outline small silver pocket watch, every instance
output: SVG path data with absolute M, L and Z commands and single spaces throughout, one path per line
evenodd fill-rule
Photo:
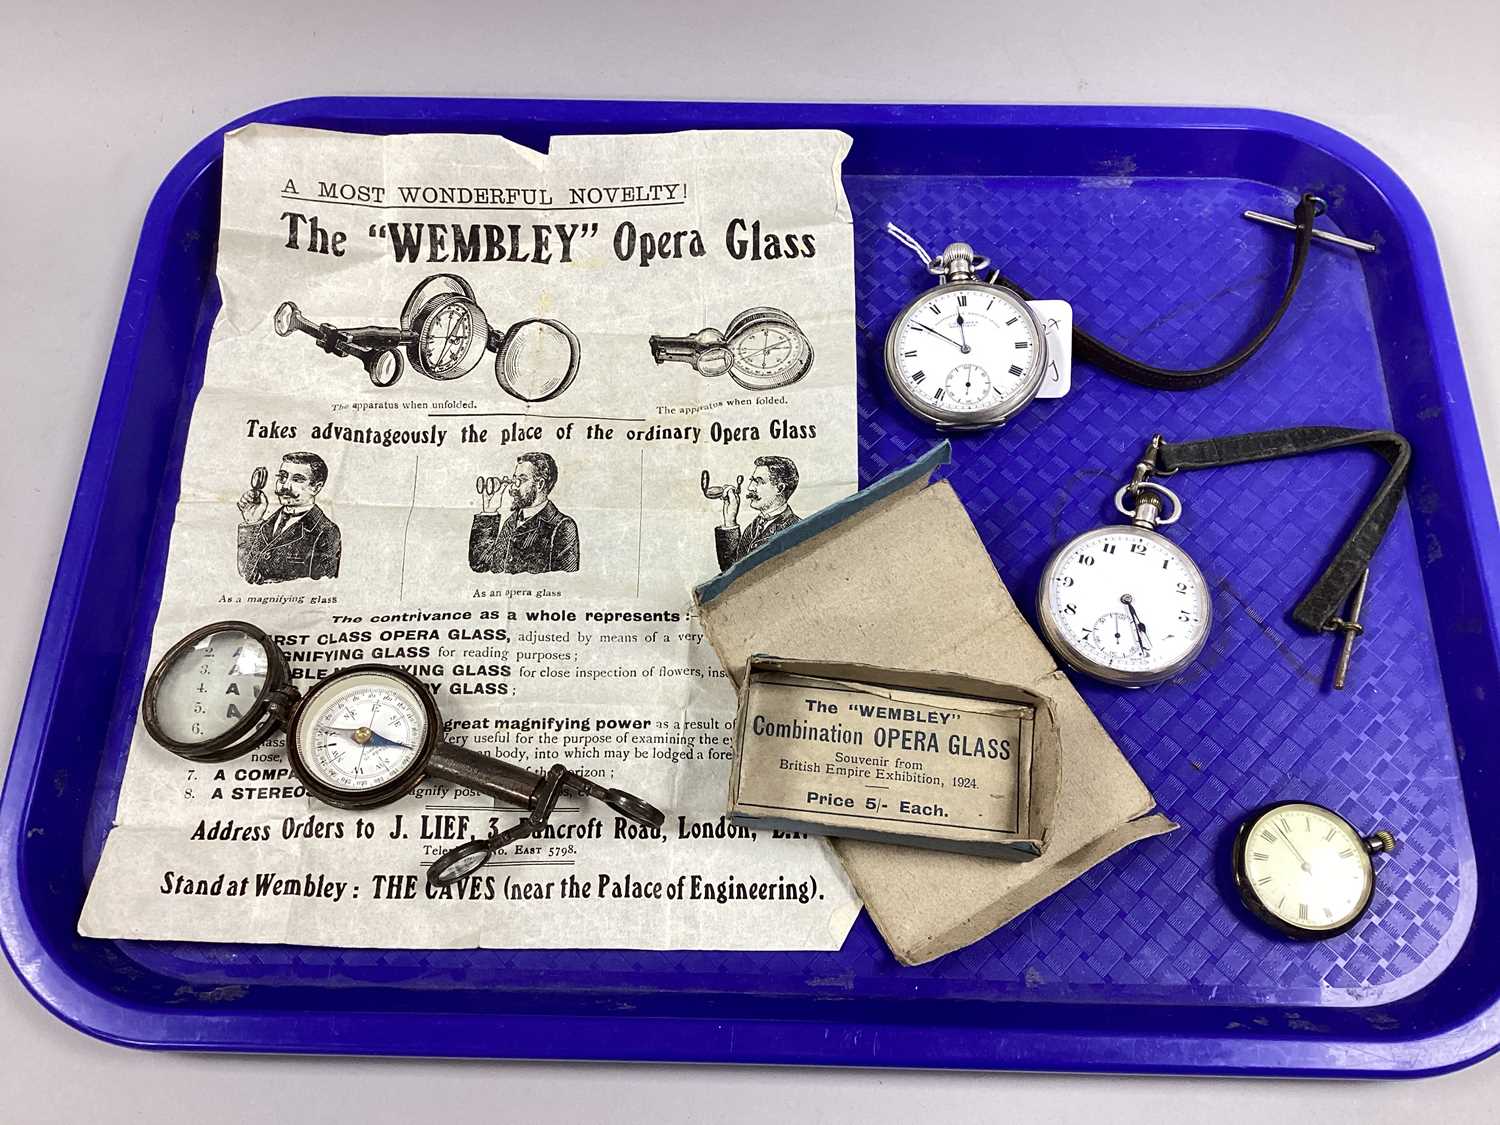
M 1204 575 L 1184 549 L 1155 530 L 1178 522 L 1182 501 L 1169 489 L 1148 479 L 1139 465 L 1134 479 L 1115 494 L 1115 507 L 1130 523 L 1104 526 L 1084 532 L 1060 547 L 1045 566 L 1038 592 L 1038 619 L 1047 641 L 1069 666 L 1094 678 L 1127 687 L 1137 687 L 1168 680 L 1192 662 L 1204 647 L 1212 620 L 1212 600 Z
M 1038 396 L 1048 366 L 1045 328 L 1028 303 L 1013 290 L 980 280 L 975 273 L 989 265 L 987 258 L 977 257 L 969 243 L 955 242 L 927 264 L 928 271 L 943 280 L 908 303 L 896 317 L 885 338 L 885 364 L 889 382 L 902 403 L 911 411 L 946 430 L 973 430 L 1001 425 Z

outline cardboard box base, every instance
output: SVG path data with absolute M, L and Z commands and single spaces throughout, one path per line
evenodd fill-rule
M 967 887 L 982 886 L 993 872 L 967 869 L 944 872 L 932 862 L 933 852 L 841 839 L 832 842 L 871 918 L 897 960 L 904 965 L 920 965 L 972 944 L 1006 924 L 1099 863 L 1132 844 L 1174 830 L 1177 826 L 1161 814 L 1151 814 L 1115 827 L 1067 857 L 1067 862 L 1034 874 L 1035 864 L 1028 865 L 1024 890 L 977 901 L 981 903 L 968 917 L 929 913 L 921 895 L 903 893 L 903 885 L 915 887 L 918 880 L 948 879 Z M 921 859 L 913 864 L 891 852 L 917 852 Z

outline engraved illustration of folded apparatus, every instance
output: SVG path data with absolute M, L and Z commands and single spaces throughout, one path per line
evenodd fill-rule
M 688 363 L 703 376 L 711 378 L 728 373 L 733 381 L 748 390 L 763 391 L 791 385 L 802 379 L 811 368 L 813 357 L 811 345 L 794 318 L 782 310 L 771 307 L 754 307 L 738 313 L 723 332 L 711 327 L 704 328 L 687 337 L 651 336 L 649 342 L 655 363 L 677 362 Z

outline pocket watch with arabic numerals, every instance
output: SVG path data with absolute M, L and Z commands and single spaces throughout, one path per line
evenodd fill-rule
M 1175 493 L 1157 483 L 1141 480 L 1118 490 L 1114 504 L 1131 522 L 1091 529 L 1064 544 L 1046 565 L 1038 591 L 1038 618 L 1046 640 L 1069 666 L 1098 679 L 1130 688 L 1157 683 L 1176 675 L 1195 659 L 1206 642 L 1212 618 L 1212 598 L 1202 572 L 1184 549 L 1155 530 L 1178 521 L 1182 506 Z M 1134 509 L 1125 508 L 1125 497 L 1134 494 Z M 1163 501 L 1172 503 L 1170 514 L 1162 515 Z
M 1047 347 L 1044 327 L 1028 303 L 1013 290 L 980 280 L 974 272 L 989 265 L 968 243 L 955 242 L 926 267 L 943 280 L 908 303 L 895 318 L 885 340 L 885 366 L 891 386 L 906 408 L 946 430 L 973 430 L 1001 425 L 1036 397 L 1047 371 Z

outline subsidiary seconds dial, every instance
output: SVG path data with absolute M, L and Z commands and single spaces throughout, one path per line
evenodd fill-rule
M 917 297 L 898 314 L 887 335 L 885 353 L 887 374 L 893 390 L 908 409 L 946 429 L 976 429 L 1001 424 L 1033 399 L 1042 385 L 1046 367 L 1046 339 L 1043 327 L 1029 305 L 1014 291 L 978 280 L 972 272 L 976 262 L 967 244 L 955 243 L 930 268 L 948 280 Z

